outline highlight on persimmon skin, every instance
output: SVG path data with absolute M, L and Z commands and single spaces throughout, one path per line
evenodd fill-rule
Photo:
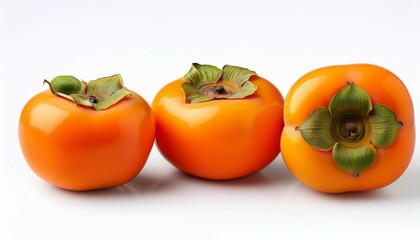
M 294 176 L 307 186 L 322 192 L 334 193 L 371 190 L 383 187 L 397 180 L 404 172 L 410 163 L 414 149 L 415 139 L 415 129 L 413 105 L 408 91 L 403 83 L 396 75 L 381 67 L 368 64 L 353 64 L 324 67 L 310 72 L 302 77 L 293 85 L 286 98 L 284 112 L 285 125 L 281 140 L 282 155 L 285 163 Z
M 123 87 L 121 76 L 115 75 L 102 79 L 101 81 L 95 80 L 83 85 L 76 78 L 69 76 L 60 76 L 49 83 L 51 90 L 43 91 L 32 98 L 24 107 L 20 116 L 19 129 L 19 138 L 22 151 L 29 166 L 38 176 L 51 184 L 64 189 L 80 191 L 106 188 L 118 186 L 128 182 L 138 175 L 145 164 L 154 142 L 155 132 L 155 122 L 150 106 L 140 95 Z M 107 84 L 112 84 L 115 89 L 110 88 Z
M 283 97 L 274 85 L 264 78 L 257 76 L 255 72 L 243 68 L 227 65 L 222 69 L 209 65 L 193 64 L 192 68 L 185 76 L 166 85 L 157 94 L 152 104 L 156 120 L 156 140 L 157 146 L 162 155 L 173 165 L 181 171 L 198 177 L 218 180 L 238 178 L 257 172 L 273 161 L 280 152 L 280 135 L 283 128 Z

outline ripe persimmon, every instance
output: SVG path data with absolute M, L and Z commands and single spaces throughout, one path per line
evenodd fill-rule
M 156 139 L 157 147 L 165 158 L 181 171 L 196 176 L 209 179 L 231 179 L 245 176 L 258 171 L 273 161 L 280 152 L 280 137 L 283 126 L 283 97 L 276 87 L 264 78 L 257 76 L 255 72 L 244 68 L 226 65 L 222 69 L 209 65 L 193 64 L 192 68 L 185 76 L 166 85 L 157 94 L 152 104 L 156 120 Z
M 147 102 L 135 92 L 129 90 L 123 86 L 121 76 L 118 74 L 113 76 L 91 81 L 87 85 L 72 76 L 59 76 L 48 83 L 51 89 L 40 93 L 33 97 L 24 107 L 21 114 L 19 128 L 19 136 L 22 152 L 30 168 L 40 177 L 46 181 L 60 188 L 71 190 L 88 190 L 112 187 L 124 184 L 134 178 L 144 166 L 154 142 L 155 124 L 151 109 Z
M 307 186 L 322 192 L 341 192 L 370 190 L 383 187 L 393 182 L 401 176 L 409 164 L 414 150 L 415 142 L 415 129 L 413 105 L 408 91 L 403 83 L 396 75 L 381 67 L 368 64 L 354 64 L 350 65 L 331 66 L 318 69 L 306 74 L 293 85 L 286 98 L 284 115 L 285 119 L 285 125 L 281 141 L 282 154 L 285 164 L 294 175 Z

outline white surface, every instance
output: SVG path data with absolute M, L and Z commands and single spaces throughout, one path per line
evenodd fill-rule
M 361 62 L 373 63 L 389 69 L 398 75 L 411 91 L 416 110 L 420 111 L 419 83 L 420 71 L 420 1 L 160 1 L 0 1 L 0 9 L 1 149 L 1 218 L 0 239 L 270 239 L 420 239 L 420 156 L 417 150 L 410 166 L 401 179 L 386 188 L 372 192 L 335 195 L 322 194 L 306 188 L 288 172 L 279 156 L 269 167 L 255 175 L 234 181 L 216 182 L 202 180 L 181 174 L 162 158 L 154 147 L 146 166 L 135 180 L 124 186 L 108 190 L 80 193 L 64 191 L 48 185 L 31 172 L 21 154 L 17 137 L 17 125 L 20 112 L 26 101 L 47 87 L 41 84 L 44 78 L 50 79 L 59 74 L 71 74 L 86 80 L 121 72 L 127 86 L 145 97 L 150 103 L 158 90 L 165 84 L 183 75 L 194 61 L 221 66 L 226 63 L 249 67 L 275 83 L 284 96 L 295 80 L 310 70 L 326 65 Z

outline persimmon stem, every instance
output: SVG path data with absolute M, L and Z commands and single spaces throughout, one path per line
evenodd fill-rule
M 231 87 L 227 85 L 219 84 L 209 84 L 201 87 L 199 90 L 203 95 L 216 98 L 224 98 L 233 94 L 234 94 L 236 90 Z
M 88 96 L 88 101 L 92 103 L 98 103 L 98 100 L 95 95 L 92 94 Z
M 345 126 L 345 128 L 347 131 L 348 132 L 344 134 L 347 136 L 351 136 L 354 137 L 356 135 L 357 131 L 357 129 L 356 124 L 355 124 L 352 122 L 347 122 Z
M 43 84 L 47 83 L 49 87 L 51 92 L 55 95 L 56 95 L 56 93 L 50 82 L 48 80 L 44 79 Z
M 226 92 L 225 88 L 221 85 L 219 85 L 214 89 L 214 93 L 215 92 L 218 94 L 225 94 Z

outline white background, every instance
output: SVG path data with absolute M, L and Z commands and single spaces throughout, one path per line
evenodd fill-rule
M 46 89 L 42 81 L 65 73 L 88 80 L 121 72 L 127 86 L 142 95 L 150 103 L 158 90 L 165 84 L 185 74 L 193 61 L 217 65 L 230 64 L 248 67 L 274 83 L 285 96 L 294 81 L 310 70 L 327 65 L 364 62 L 377 64 L 389 69 L 398 75 L 410 90 L 418 113 L 420 109 L 419 85 L 420 77 L 420 1 L 177 1 L 0 1 L 1 157 L 1 220 L 0 239 L 283 239 L 420 239 L 420 154 L 416 150 L 411 164 L 404 175 L 395 183 L 377 191 L 331 195 L 316 192 L 299 183 L 286 169 L 280 156 L 260 173 L 239 180 L 217 182 L 198 179 L 181 174 L 162 158 L 155 147 L 144 169 L 132 182 L 121 187 L 93 192 L 68 192 L 51 186 L 40 179 L 29 169 L 20 151 L 17 134 L 19 114 L 25 103 L 35 94 Z

